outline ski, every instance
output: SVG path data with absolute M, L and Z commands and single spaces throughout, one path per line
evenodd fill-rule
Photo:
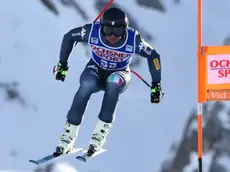
M 65 157 L 78 152 L 86 150 L 83 148 L 76 148 L 74 149 L 70 152 L 66 154 L 63 154 L 56 156 L 52 154 L 49 155 L 37 160 L 30 160 L 28 161 L 34 164 L 39 165 L 47 162 L 61 157 Z
M 90 159 L 106 151 L 106 149 L 101 149 L 93 154 L 92 156 L 87 156 L 87 151 L 89 151 L 85 149 L 85 151 L 84 149 L 81 153 L 81 155 L 80 155 L 75 158 L 81 161 L 86 162 Z

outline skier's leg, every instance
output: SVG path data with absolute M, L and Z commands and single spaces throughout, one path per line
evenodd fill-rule
M 93 153 L 102 147 L 105 141 L 107 135 L 109 131 L 112 126 L 112 124 L 115 119 L 115 114 L 117 103 L 119 98 L 119 94 L 121 94 L 127 87 L 130 81 L 131 77 L 131 75 L 129 71 L 118 71 L 120 72 L 115 72 L 109 75 L 107 79 L 106 84 L 105 91 L 102 104 L 100 113 L 99 114 L 99 120 L 93 133 L 93 135 L 90 144 L 90 148 L 89 152 Z
M 90 66 L 86 68 L 81 75 L 80 80 L 80 86 L 76 94 L 75 95 L 73 102 L 69 111 L 68 110 L 67 118 L 67 122 L 74 125 L 80 125 L 82 121 L 83 115 L 85 111 L 89 100 L 91 95 L 99 91 L 101 87 L 99 74 L 98 73 L 96 69 L 91 66 Z
M 107 123 L 112 123 L 115 119 L 115 112 L 117 104 L 119 97 L 119 95 L 125 91 L 128 86 L 131 79 L 131 73 L 128 71 L 117 71 L 119 72 L 115 72 L 109 75 L 106 82 L 105 91 L 101 108 L 99 115 L 99 119 Z
M 61 137 L 57 147 L 56 152 L 60 154 L 66 153 L 72 149 L 75 143 L 76 137 L 77 137 L 79 128 L 82 121 L 83 115 L 84 113 L 89 99 L 92 94 L 100 90 L 100 79 L 99 77 L 97 68 L 93 67 L 92 65 L 88 65 L 84 70 L 80 77 L 80 86 L 75 95 L 73 102 L 69 111 L 68 110 L 67 119 L 67 123 L 66 121 L 64 132 Z

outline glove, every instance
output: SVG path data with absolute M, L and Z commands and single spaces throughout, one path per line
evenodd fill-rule
M 150 94 L 151 98 L 151 103 L 159 103 L 160 101 L 161 90 L 161 86 L 160 82 L 156 82 L 158 83 L 153 83 L 151 89 L 151 96 Z
M 63 65 L 59 60 L 59 62 L 56 67 L 57 67 L 56 80 L 61 80 L 63 82 L 65 79 L 68 69 L 69 69 L 67 64 L 65 65 Z

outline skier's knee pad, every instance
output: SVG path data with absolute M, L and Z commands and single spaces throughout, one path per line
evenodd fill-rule
M 127 86 L 129 82 L 130 78 L 130 77 L 129 73 L 126 74 L 125 72 L 125 74 L 121 72 L 115 72 L 113 73 L 108 77 L 107 82 L 107 87 L 115 87 L 115 85 L 117 85 L 116 88 L 118 85 L 119 89 L 119 93 L 123 92 Z
M 119 94 L 122 88 L 125 83 L 125 80 L 124 79 L 119 73 L 115 72 L 111 74 L 110 74 L 107 80 L 106 85 L 106 90 L 110 92 L 115 92 L 117 93 L 118 92 Z

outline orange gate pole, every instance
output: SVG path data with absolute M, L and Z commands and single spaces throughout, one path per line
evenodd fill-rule
M 198 105 L 197 109 L 198 121 L 198 166 L 199 172 L 202 172 L 202 127 L 202 108 L 203 110 L 202 104 L 204 100 L 203 98 L 204 98 L 202 93 L 204 90 L 204 84 L 203 61 L 204 57 L 202 57 L 202 17 L 202 0 L 197 0 L 197 6 L 198 4 L 197 11 L 198 9 L 197 18 L 197 30 L 198 34 L 197 41 L 197 49 L 198 67 Z

